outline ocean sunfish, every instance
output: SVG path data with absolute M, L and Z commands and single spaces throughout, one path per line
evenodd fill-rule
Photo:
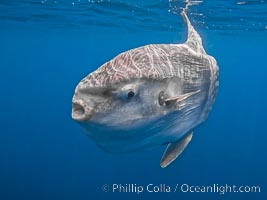
M 183 10 L 182 15 L 187 25 L 188 30 L 188 34 L 186 42 L 182 44 L 152 44 L 129 50 L 118 55 L 87 76 L 77 85 L 72 101 L 72 118 L 80 124 L 86 131 L 89 137 L 102 149 L 109 152 L 128 152 L 154 148 L 163 145 L 167 145 L 166 150 L 162 157 L 160 164 L 161 167 L 166 167 L 179 156 L 190 141 L 192 137 L 192 130 L 206 119 L 215 100 L 218 84 L 218 68 L 216 60 L 212 56 L 207 55 L 203 47 L 201 38 L 191 24 L 185 12 Z

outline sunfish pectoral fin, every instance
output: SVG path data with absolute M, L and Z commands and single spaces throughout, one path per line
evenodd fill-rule
M 201 91 L 199 90 L 197 90 L 197 91 L 184 94 L 173 97 L 171 97 L 164 99 L 164 103 L 167 105 L 170 105 L 172 103 L 178 103 L 186 99 L 199 92 Z
M 202 40 L 199 34 L 198 33 L 191 24 L 191 23 L 186 14 L 185 11 L 182 11 L 181 14 L 183 17 L 185 22 L 186 22 L 188 30 L 188 32 L 186 44 L 190 47 L 195 51 L 203 54 L 207 54 L 206 53 L 204 49 L 202 44 Z
M 174 143 L 170 143 L 167 147 L 164 153 L 160 162 L 160 166 L 163 168 L 167 167 L 167 166 L 175 160 L 184 150 L 191 140 L 193 135 L 193 132 L 187 135 L 187 136 L 180 140 Z

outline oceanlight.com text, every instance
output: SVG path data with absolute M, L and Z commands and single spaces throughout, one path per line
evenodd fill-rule
M 173 185 L 163 184 L 153 184 L 151 183 L 146 185 L 136 184 L 123 184 L 115 183 L 110 185 L 106 184 L 105 183 L 102 187 L 103 192 L 122 193 L 133 193 L 140 194 L 145 192 L 150 193 L 172 193 L 170 192 L 176 193 L 180 192 L 181 193 L 216 193 L 222 195 L 228 193 L 260 193 L 261 189 L 259 185 L 232 185 L 226 184 L 222 185 L 218 184 L 204 185 L 195 185 L 185 184 L 187 183 Z

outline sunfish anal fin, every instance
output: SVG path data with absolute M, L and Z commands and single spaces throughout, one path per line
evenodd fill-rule
M 163 168 L 167 167 L 167 166 L 175 160 L 184 150 L 191 140 L 193 135 L 193 132 L 187 135 L 187 136 L 180 140 L 174 143 L 170 143 L 167 147 L 164 153 L 160 162 L 160 166 Z
M 181 14 L 183 17 L 185 22 L 186 22 L 188 30 L 187 41 L 184 43 L 186 44 L 190 47 L 195 51 L 203 54 L 207 54 L 206 53 L 204 49 L 202 44 L 202 40 L 199 34 L 198 33 L 191 24 L 191 23 L 186 14 L 185 11 L 182 11 Z

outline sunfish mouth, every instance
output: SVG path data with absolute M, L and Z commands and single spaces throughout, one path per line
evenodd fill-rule
M 92 109 L 91 109 L 81 100 L 76 100 L 72 102 L 72 118 L 77 121 L 80 122 L 84 122 L 89 120 L 92 116 Z

